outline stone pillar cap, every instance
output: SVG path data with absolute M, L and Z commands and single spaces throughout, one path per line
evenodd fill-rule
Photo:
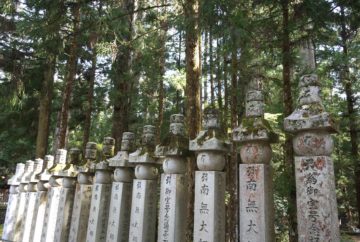
M 9 185 L 13 185 L 15 186 L 20 184 L 19 180 L 22 175 L 24 174 L 25 168 L 25 164 L 21 163 L 17 163 L 16 168 L 15 174 L 9 179 L 8 180 L 7 184 Z
M 103 150 L 102 148 L 103 154 L 105 159 L 107 159 L 113 156 L 114 154 L 115 139 L 111 137 L 104 137 L 103 144 Z
M 56 151 L 55 160 L 53 166 L 48 170 L 51 174 L 55 176 L 59 176 L 59 172 L 63 169 L 65 168 L 66 164 L 66 160 L 67 150 L 63 149 L 59 149 Z
M 321 102 L 321 99 L 319 94 L 320 90 L 318 83 L 318 79 L 316 74 L 309 74 L 301 77 L 299 83 L 300 91 L 300 95 L 297 107 L 292 114 L 285 118 L 284 123 L 284 128 L 286 132 L 293 133 L 297 133 L 302 131 L 311 130 L 325 130 L 331 133 L 337 132 L 337 126 L 335 122 L 325 110 Z
M 135 139 L 135 134 L 131 132 L 124 132 L 122 136 L 121 149 L 115 156 L 109 159 L 109 166 L 114 167 L 125 167 L 132 166 L 134 165 L 129 163 L 129 152 L 130 152 L 134 151 Z
M 34 167 L 34 161 L 30 160 L 28 160 L 27 162 L 26 160 L 25 166 L 25 170 L 22 176 L 21 175 L 20 183 L 26 184 L 30 182 L 30 178 L 32 171 L 33 173 Z
M 34 165 L 34 169 L 30 176 L 30 182 L 32 183 L 36 183 L 40 180 L 38 180 L 38 176 L 42 171 L 43 167 L 43 163 L 44 163 L 43 159 L 39 158 L 36 158 L 35 161 Z
M 77 167 L 78 167 L 81 161 L 80 156 L 81 156 L 81 152 L 80 149 L 76 148 L 70 148 L 67 162 L 64 168 L 60 171 L 59 172 L 59 176 L 70 177 L 76 177 L 78 173 Z

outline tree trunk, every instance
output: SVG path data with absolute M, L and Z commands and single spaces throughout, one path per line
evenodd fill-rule
M 341 81 L 345 91 L 346 96 L 347 108 L 347 113 L 349 120 L 349 131 L 351 147 L 351 155 L 354 162 L 355 171 L 355 175 L 356 199 L 356 209 L 358 213 L 358 218 L 357 225 L 360 229 L 360 161 L 358 145 L 358 139 L 356 119 L 355 100 L 356 100 L 353 92 L 352 81 L 350 75 L 349 65 L 348 62 L 349 58 L 348 53 L 348 35 L 346 25 L 344 7 L 340 5 L 341 17 L 341 30 L 340 34 L 341 38 L 343 53 L 343 64 L 341 72 Z
M 209 37 L 209 62 L 210 86 L 210 91 L 211 105 L 215 105 L 215 94 L 214 79 L 214 75 L 213 77 L 214 72 L 213 49 L 213 42 L 212 33 L 212 29 L 210 26 Z
M 124 17 L 124 24 L 126 28 L 122 34 L 122 38 L 121 43 L 117 43 L 117 51 L 115 55 L 115 59 L 112 65 L 112 78 L 114 85 L 114 108 L 113 113 L 112 136 L 116 141 L 116 151 L 120 150 L 122 135 L 123 132 L 128 131 L 131 99 L 132 79 L 130 70 L 132 65 L 132 51 L 131 46 L 129 46 L 133 33 L 134 4 L 135 4 L 134 0 L 121 1 L 121 6 L 124 12 L 129 14 Z
M 46 155 L 48 146 L 48 141 L 50 121 L 51 106 L 53 94 L 53 89 L 54 77 L 56 65 L 56 55 L 49 54 L 46 61 L 44 74 L 39 103 L 40 104 L 39 109 L 39 115 L 37 135 L 36 144 L 36 157 L 42 158 Z
M 282 15 L 283 19 L 282 24 L 283 33 L 282 44 L 282 61 L 283 69 L 282 73 L 283 81 L 283 91 L 284 113 L 285 117 L 289 116 L 293 110 L 293 106 L 291 90 L 291 48 L 290 44 L 289 23 L 289 5 L 288 0 L 282 0 Z M 289 179 L 289 192 L 287 197 L 288 203 L 288 211 L 287 211 L 289 231 L 289 242 L 296 242 L 298 237 L 297 230 L 296 195 L 294 161 L 294 155 L 292 143 L 292 139 L 290 135 L 286 134 L 285 136 L 284 153 L 285 171 L 286 175 Z
M 204 105 L 207 105 L 208 101 L 208 91 L 207 93 L 208 85 L 208 79 L 207 81 L 208 75 L 208 63 L 207 65 L 208 51 L 209 46 L 208 43 L 208 34 L 209 36 L 208 30 L 207 32 L 205 28 L 204 35 L 204 52 L 203 65 L 203 69 L 202 73 L 204 76 L 203 93 L 204 93 L 203 98 L 204 99 L 203 102 Z
M 185 19 L 187 20 L 186 27 L 186 35 L 185 39 L 186 53 L 186 89 L 185 91 L 186 101 L 185 108 L 189 139 L 194 139 L 199 131 L 201 119 L 200 112 L 200 69 L 200 41 L 199 18 L 199 0 L 186 0 L 184 5 Z M 192 241 L 193 228 L 194 192 L 194 173 L 196 165 L 195 158 L 194 156 L 188 161 L 187 174 L 189 184 L 188 189 L 188 195 L 189 199 L 187 207 L 188 217 L 187 236 L 187 241 Z
M 69 56 L 67 62 L 66 68 L 65 83 L 65 87 L 63 93 L 62 105 L 61 110 L 59 124 L 59 133 L 55 140 L 57 140 L 55 149 L 65 148 L 68 127 L 69 109 L 70 101 L 72 92 L 73 84 L 75 77 L 77 65 L 78 51 L 78 39 L 80 20 L 80 1 L 76 1 L 78 2 L 74 3 L 72 9 L 71 8 L 73 19 L 73 33 L 70 44 Z
M 222 74 L 221 59 L 221 55 L 220 42 L 221 41 L 217 40 L 217 47 L 216 52 L 217 60 L 216 58 L 217 64 L 216 80 L 217 82 L 217 101 L 219 109 L 222 115 L 223 115 L 223 109 L 222 90 Z
M 91 60 L 92 64 L 87 76 L 88 82 L 88 86 L 87 101 L 85 109 L 85 118 L 83 136 L 83 152 L 85 152 L 86 144 L 89 140 L 90 135 L 91 123 L 92 110 L 94 94 L 94 86 L 96 75 L 97 55 L 96 49 L 95 44 L 96 46 L 96 39 L 95 42 L 91 43 L 92 47 L 92 56 Z

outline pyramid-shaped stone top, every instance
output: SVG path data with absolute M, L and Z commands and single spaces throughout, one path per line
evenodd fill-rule
M 51 155 L 46 155 L 44 158 L 44 163 L 45 163 L 43 171 L 39 174 L 38 175 L 38 179 L 41 181 L 48 181 L 50 179 L 51 175 L 51 172 L 50 174 L 49 170 L 54 164 L 54 157 Z
M 285 118 L 284 125 L 284 130 L 291 133 L 295 133 L 306 130 L 326 130 L 330 132 L 336 132 L 337 129 L 334 120 L 330 116 L 330 114 L 325 111 L 320 95 L 320 89 L 317 74 L 309 74 L 301 77 L 299 82 L 300 94 L 298 101 L 297 107 L 292 114 Z
M 9 184 L 7 185 L 11 185 L 18 186 L 20 184 L 20 180 L 19 180 L 22 175 L 24 174 L 25 168 L 25 164 L 21 163 L 17 163 L 16 168 L 15 174 L 9 179 L 7 183 Z

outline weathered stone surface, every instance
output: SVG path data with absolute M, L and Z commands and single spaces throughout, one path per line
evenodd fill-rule
M 131 208 L 131 204 L 132 186 L 133 186 L 132 182 L 113 182 L 112 187 L 110 207 L 107 235 L 106 242 L 127 242 L 129 237 L 130 216 Z
M 70 230 L 71 216 L 73 208 L 74 197 L 75 187 L 75 178 L 69 177 L 64 177 L 63 180 L 63 185 L 61 188 L 61 192 L 60 199 L 58 207 L 57 215 L 57 219 L 55 227 L 55 234 L 54 241 L 57 242 L 67 242 L 68 240 Z
M 162 174 L 161 179 L 160 206 L 159 216 L 158 231 L 158 241 L 171 241 L 178 242 L 185 241 L 186 227 L 186 220 L 187 216 L 186 212 L 187 200 L 187 187 L 186 178 L 184 174 Z
M 31 227 L 33 219 L 35 207 L 37 192 L 28 192 L 27 196 L 28 198 L 25 208 L 25 218 L 22 225 L 22 232 L 20 236 L 21 237 L 21 241 L 26 242 L 30 241 L 30 237 Z
M 340 237 L 338 223 L 337 203 L 335 193 L 335 183 L 333 163 L 330 157 L 326 156 L 296 156 L 295 159 L 297 200 L 298 213 L 297 214 L 298 218 L 299 242 L 320 241 L 340 241 Z
M 239 208 L 240 228 L 240 242 L 244 241 L 245 242 L 250 241 L 255 242 L 274 241 L 273 212 L 272 186 L 271 169 L 271 165 L 261 164 L 240 164 L 239 177 L 240 178 L 239 185 L 239 199 L 240 203 Z
M 87 232 L 86 239 L 87 242 L 92 242 L 105 241 L 106 239 L 107 227 L 109 211 L 111 192 L 111 183 L 104 184 L 96 183 L 93 186 L 91 202 L 90 214 L 89 216 Z M 111 177 L 111 173 L 108 173 L 108 176 Z
M 17 212 L 19 203 L 20 196 L 19 192 L 18 187 L 19 186 L 21 177 L 24 173 L 25 168 L 25 164 L 19 163 L 18 163 L 16 167 L 16 171 L 14 175 L 8 180 L 8 184 L 10 185 L 9 193 L 9 197 L 3 229 L 2 239 L 5 240 L 13 241 L 14 237 L 15 228 Z
M 195 176 L 195 192 L 194 225 L 194 241 L 222 242 L 225 241 L 225 173 L 216 171 L 196 171 Z
M 87 229 L 89 217 L 91 202 L 92 188 L 92 184 L 77 184 L 76 187 L 74 202 L 74 207 L 73 207 L 71 223 L 69 238 L 69 242 L 85 242 L 86 240 Z
M 59 186 L 53 186 L 49 189 L 48 196 L 45 212 L 45 217 L 42 232 L 41 238 L 41 242 L 43 242 L 54 241 L 55 231 L 56 222 L 58 218 L 57 217 L 60 199 L 61 193 L 61 187 Z M 51 177 L 50 179 L 55 179 Z
M 45 221 L 45 213 L 47 202 L 47 198 L 48 192 L 46 191 L 38 191 L 36 194 L 35 207 L 34 205 L 33 219 L 31 228 L 30 232 L 29 241 L 40 241 L 43 228 Z
M 131 214 L 129 236 L 129 241 L 134 242 L 155 242 L 156 224 L 154 220 L 156 217 L 156 212 L 157 180 L 143 180 L 135 179 L 133 183 L 132 203 L 131 210 Z

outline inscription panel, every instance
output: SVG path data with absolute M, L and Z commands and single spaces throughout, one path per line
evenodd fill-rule
M 9 194 L 8 206 L 7 207 L 6 214 L 3 231 L 2 238 L 4 240 L 14 241 L 14 234 L 15 233 L 14 229 L 16 221 L 16 217 L 19 204 L 20 194 L 18 193 L 14 194 L 13 192 L 13 194 Z
M 195 197 L 194 220 L 194 242 L 221 242 L 225 241 L 225 173 L 216 171 L 196 171 L 195 176 Z
M 296 182 L 298 219 L 299 241 L 302 242 L 340 241 L 338 226 L 337 206 L 335 190 L 335 184 L 333 163 L 330 157 L 326 156 L 308 156 L 299 157 L 295 156 Z
M 59 204 L 61 192 L 61 187 L 51 187 L 49 192 L 48 193 L 48 200 L 45 211 L 45 216 L 42 234 L 41 237 L 41 242 L 43 242 L 54 241 L 55 229 L 57 219 L 57 215 Z
M 162 174 L 161 177 L 160 207 L 159 215 L 158 234 L 158 241 L 176 241 L 178 242 L 185 241 L 186 218 L 187 190 L 187 186 L 184 174 Z
M 129 242 L 154 242 L 156 233 L 156 223 L 153 221 L 156 217 L 156 212 L 157 180 L 144 180 L 134 179 L 133 188 L 131 214 L 129 236 Z
M 107 227 L 109 211 L 111 192 L 111 184 L 94 184 L 93 187 L 91 203 L 89 218 L 87 231 L 86 242 L 92 242 L 105 241 L 106 239 Z
M 29 197 L 29 193 L 25 192 L 21 192 L 20 194 L 20 198 L 19 205 L 16 212 L 17 213 L 16 218 L 15 228 L 14 235 L 14 241 L 18 241 L 21 239 L 22 233 L 22 224 L 24 220 L 25 214 L 26 205 L 28 204 Z
M 108 229 L 106 241 L 109 242 L 127 242 L 129 237 L 129 232 L 131 207 L 132 183 L 117 182 L 113 182 L 112 188 L 109 217 L 108 225 Z
M 85 242 L 86 240 L 87 228 L 89 217 L 91 203 L 92 185 L 82 184 L 83 185 L 77 184 L 75 194 L 73 210 L 72 214 L 70 231 L 69 238 L 69 242 Z
M 37 192 L 29 192 L 28 195 L 28 199 L 25 211 L 26 212 L 25 219 L 22 225 L 22 233 L 21 237 L 23 242 L 28 242 L 30 238 L 30 235 L 32 224 L 34 213 L 37 194 Z
M 47 204 L 47 198 L 48 194 L 47 191 L 39 191 L 36 193 L 36 197 L 34 209 L 34 214 L 30 233 L 29 240 L 32 241 L 40 241 L 44 223 L 46 206 Z

